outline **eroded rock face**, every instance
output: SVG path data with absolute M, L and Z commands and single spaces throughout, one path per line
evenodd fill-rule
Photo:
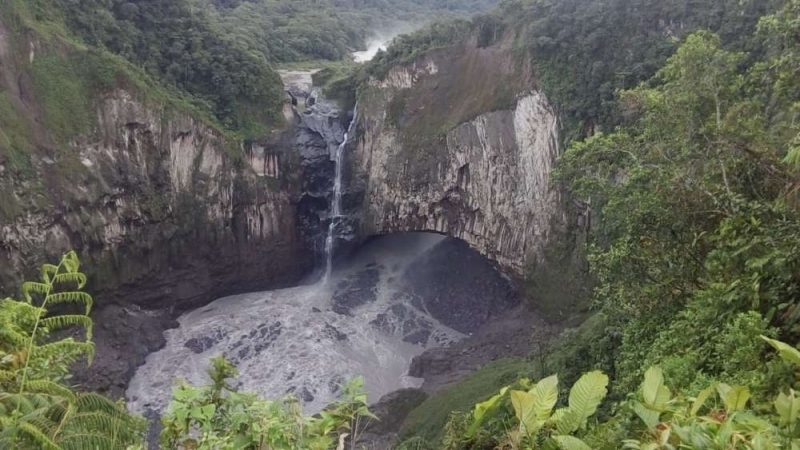
M 481 50 L 472 42 L 460 47 L 432 53 L 409 65 L 391 70 L 383 80 L 374 80 L 362 95 L 358 145 L 352 150 L 350 184 L 351 195 L 362 192 L 360 233 L 364 236 L 404 231 L 435 231 L 459 238 L 515 275 L 522 276 L 527 265 L 541 258 L 551 236 L 567 219 L 561 193 L 551 185 L 550 175 L 558 155 L 559 131 L 557 114 L 543 93 L 536 89 L 527 69 L 513 64 L 506 42 Z M 465 79 L 464 73 L 473 73 L 473 79 Z M 481 111 L 472 118 L 470 111 Z
M 293 162 L 291 139 L 279 136 L 269 142 L 247 145 L 227 142 L 217 130 L 187 115 L 144 103 L 125 90 L 108 93 L 96 106 L 96 123 L 91 132 L 74 139 L 65 153 L 55 153 L 53 159 L 34 157 L 36 176 L 43 181 L 48 207 L 28 207 L 15 217 L 0 224 L 0 292 L 14 293 L 21 274 L 32 275 L 37 267 L 71 248 L 78 251 L 91 280 L 87 288 L 95 297 L 97 357 L 92 369 L 77 377 L 88 387 L 118 393 L 146 354 L 162 345 L 161 332 L 180 311 L 201 305 L 225 294 L 290 285 L 313 264 L 298 230 L 296 205 L 300 188 Z M 18 188 L 1 194 L 24 200 L 28 186 L 17 182 Z M 73 158 L 67 174 L 65 158 Z
M 324 99 L 318 91 L 306 92 L 296 85 L 293 89 L 292 98 L 306 98 L 306 108 L 296 114 L 295 139 L 296 151 L 300 161 L 299 175 L 302 181 L 302 191 L 298 211 L 298 218 L 301 231 L 308 247 L 313 248 L 317 261 L 324 261 L 325 242 L 331 219 L 335 171 L 335 153 L 344 139 L 346 131 L 352 119 L 352 112 L 342 111 L 337 105 Z M 355 241 L 355 233 L 352 221 L 346 218 L 337 218 L 334 248 L 341 248 L 343 244 Z

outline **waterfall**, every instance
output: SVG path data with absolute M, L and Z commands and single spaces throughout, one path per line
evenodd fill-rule
M 332 270 L 334 246 L 336 235 L 336 228 L 339 221 L 343 216 L 341 209 L 342 193 L 342 169 L 345 149 L 349 141 L 349 137 L 357 120 L 357 113 L 358 105 L 356 104 L 353 111 L 353 118 L 344 134 L 342 143 L 339 145 L 334 155 L 335 167 L 335 173 L 330 222 L 325 244 L 326 266 L 325 273 L 323 279 L 323 284 L 327 284 Z

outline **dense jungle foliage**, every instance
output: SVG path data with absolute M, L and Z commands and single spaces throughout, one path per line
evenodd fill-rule
M 616 92 L 620 89 L 629 89 L 653 75 L 664 63 L 687 33 L 700 29 L 710 30 L 720 35 L 726 46 L 744 51 L 752 50 L 757 43 L 751 37 L 759 18 L 777 8 L 782 0 L 726 0 L 704 1 L 682 0 L 505 0 L 495 10 L 467 21 L 441 23 L 401 37 L 386 52 L 379 54 L 367 70 L 368 75 L 382 77 L 391 66 L 409 61 L 426 51 L 464 41 L 467 36 L 477 36 L 479 46 L 489 45 L 506 31 L 514 36 L 514 50 L 520 61 L 533 61 L 538 82 L 559 108 L 566 127 L 565 137 L 569 139 L 581 137 L 598 129 L 611 129 L 623 120 L 616 106 Z
M 159 0 L 132 2 L 109 0 L 38 0 L 46 8 L 62 14 L 69 28 L 89 45 L 107 49 L 125 58 L 165 83 L 175 86 L 206 106 L 226 128 L 244 133 L 245 137 L 256 137 L 264 134 L 269 127 L 277 123 L 283 99 L 282 85 L 278 76 L 266 59 L 229 39 L 214 28 L 203 9 L 186 0 Z M 53 1 L 59 8 L 49 7 L 43 3 Z
M 469 0 L 465 1 L 449 0 L 298 0 L 292 1 L 270 0 L 242 0 L 236 1 L 198 0 L 218 6 L 209 10 L 209 19 L 223 30 L 225 35 L 247 48 L 260 53 L 271 62 L 291 62 L 318 59 L 332 60 L 347 59 L 352 51 L 362 48 L 367 40 L 373 37 L 389 38 L 399 32 L 407 32 L 432 21 L 463 17 L 488 10 L 496 4 L 499 0 Z

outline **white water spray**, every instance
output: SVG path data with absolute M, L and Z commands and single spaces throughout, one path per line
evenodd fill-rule
M 336 235 L 336 228 L 341 218 L 343 217 L 341 205 L 342 197 L 342 167 L 344 158 L 344 154 L 349 138 L 357 119 L 358 106 L 356 103 L 353 113 L 353 117 L 348 128 L 343 137 L 343 141 L 338 147 L 334 155 L 335 167 L 335 175 L 330 222 L 325 246 L 326 262 L 326 267 L 323 279 L 323 284 L 327 284 L 332 271 L 334 246 Z
M 432 347 L 438 347 L 462 339 L 464 335 L 444 325 L 416 306 L 410 287 L 416 281 L 403 275 L 444 238 L 438 235 L 423 233 L 385 237 L 368 243 L 333 272 L 328 285 L 312 284 L 286 289 L 245 294 L 221 299 L 183 315 L 178 319 L 179 327 L 165 332 L 165 347 L 147 357 L 145 364 L 137 369 L 127 391 L 129 409 L 138 413 L 163 412 L 167 406 L 176 380 L 185 379 L 196 385 L 209 384 L 207 371 L 211 357 L 223 355 L 239 368 L 240 376 L 232 383 L 243 391 L 256 393 L 264 398 L 279 399 L 290 393 L 298 397 L 309 414 L 315 414 L 340 396 L 343 382 L 358 376 L 365 376 L 365 387 L 372 402 L 397 389 L 419 386 L 423 380 L 406 375 L 413 357 Z

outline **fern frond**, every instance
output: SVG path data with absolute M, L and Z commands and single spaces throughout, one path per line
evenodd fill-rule
M 86 450 L 111 449 L 120 448 L 119 442 L 117 442 L 108 436 L 98 433 L 76 433 L 72 434 L 66 434 L 59 440 L 60 448 L 59 450 Z
M 65 427 L 65 433 L 82 432 L 116 434 L 122 437 L 130 437 L 136 435 L 130 431 L 135 431 L 137 424 L 128 417 L 122 416 L 114 416 L 101 412 L 91 412 L 89 413 L 79 413 L 70 418 Z M 111 433 L 116 430 L 118 433 Z
M 55 304 L 77 304 L 85 306 L 85 314 L 88 316 L 93 305 L 93 298 L 88 293 L 77 291 L 69 291 L 67 292 L 61 292 L 52 294 L 47 297 L 48 305 Z
M 76 405 L 80 413 L 90 412 L 103 412 L 107 414 L 118 414 L 124 410 L 115 402 L 99 394 L 89 392 L 79 394 L 76 400 Z
M 17 425 L 18 429 L 31 438 L 32 441 L 40 448 L 44 450 L 63 450 L 54 441 L 41 430 L 31 423 L 22 422 Z
M 52 381 L 46 380 L 28 380 L 25 386 L 25 390 L 28 392 L 50 395 L 56 397 L 60 397 L 64 399 L 68 402 L 75 402 L 77 399 L 76 395 L 68 388 Z
M 17 376 L 17 372 L 9 370 L 4 370 L 0 369 L 0 383 L 7 382 L 15 380 Z
M 21 332 L 17 329 L 13 329 L 16 327 L 6 326 L 4 323 L 0 328 L 0 342 L 10 344 L 9 347 L 16 348 L 20 348 L 25 346 L 30 338 L 31 337 Z
M 54 276 L 52 281 L 54 285 L 74 285 L 78 289 L 82 289 L 86 285 L 87 281 L 87 277 L 83 273 L 77 272 L 71 272 L 63 273 L 63 272 Z
M 40 321 L 40 326 L 52 332 L 52 331 L 71 327 L 83 327 L 86 331 L 86 340 L 91 340 L 92 338 L 93 322 L 91 318 L 85 315 L 62 315 L 45 318 Z
M 66 269 L 70 273 L 75 273 L 79 271 L 80 265 L 80 261 L 78 256 L 76 252 L 72 250 L 63 255 L 62 260 L 62 264 Z
M 51 264 L 43 264 L 41 271 L 41 278 L 43 282 L 47 284 L 51 284 L 53 277 L 59 272 L 59 267 Z
M 57 423 L 52 421 L 43 414 L 38 414 L 31 417 L 26 418 L 25 422 L 29 423 L 34 426 L 46 435 L 52 437 L 55 433 Z
M 41 354 L 49 354 L 62 356 L 68 353 L 78 353 L 90 358 L 94 358 L 94 342 L 81 342 L 70 338 L 59 341 L 51 342 L 39 346 L 35 349 L 37 357 Z
M 21 289 L 24 298 L 27 303 L 32 304 L 33 302 L 33 294 L 38 294 L 42 296 L 46 296 L 52 289 L 52 286 L 50 284 L 34 282 L 24 282 Z
M 70 338 L 63 340 L 45 344 L 34 348 L 34 355 L 37 357 L 53 357 L 57 356 L 63 359 L 74 359 L 75 357 L 84 356 L 91 362 L 93 360 L 95 352 L 95 346 L 93 342 L 80 342 Z
M 0 393 L 0 403 L 6 406 L 6 408 L 13 411 L 16 410 L 26 413 L 36 410 L 38 405 L 35 401 L 35 397 L 24 394 L 14 393 Z

